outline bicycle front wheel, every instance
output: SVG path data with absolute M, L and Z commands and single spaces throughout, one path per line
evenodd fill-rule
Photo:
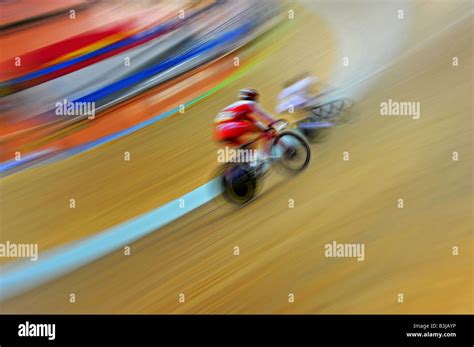
M 304 170 L 310 162 L 311 154 L 310 146 L 304 137 L 294 131 L 286 130 L 277 135 L 277 136 L 272 147 L 272 156 L 278 158 L 278 163 L 290 173 L 298 173 Z

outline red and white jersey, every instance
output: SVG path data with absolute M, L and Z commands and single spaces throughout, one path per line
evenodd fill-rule
M 274 122 L 273 116 L 260 107 L 259 104 L 254 101 L 248 100 L 240 100 L 233 103 L 222 110 L 215 118 L 215 123 L 222 123 L 244 121 L 249 121 L 255 124 L 262 129 L 266 127 L 253 115 L 256 115 L 261 118 L 268 123 Z

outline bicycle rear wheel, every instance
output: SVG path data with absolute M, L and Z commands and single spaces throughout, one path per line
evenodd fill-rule
M 239 205 L 244 205 L 253 199 L 257 193 L 258 182 L 253 169 L 248 167 L 247 165 L 238 164 L 236 165 L 230 165 L 222 175 L 220 180 L 222 195 L 228 202 Z

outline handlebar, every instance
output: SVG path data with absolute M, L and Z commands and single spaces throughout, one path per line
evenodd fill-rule
M 268 131 L 272 129 L 276 131 L 279 131 L 285 129 L 288 125 L 289 124 L 287 120 L 283 119 L 279 119 L 269 123 L 267 131 Z

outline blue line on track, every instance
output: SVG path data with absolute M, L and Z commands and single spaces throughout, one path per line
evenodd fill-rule
M 219 192 L 217 181 L 214 179 L 185 195 L 147 213 L 99 233 L 43 253 L 40 249 L 37 261 L 24 260 L 11 263 L 0 267 L 0 300 L 4 300 L 52 280 L 77 269 L 123 247 L 128 245 L 201 206 L 218 196 Z M 180 205 L 184 202 L 184 206 Z

